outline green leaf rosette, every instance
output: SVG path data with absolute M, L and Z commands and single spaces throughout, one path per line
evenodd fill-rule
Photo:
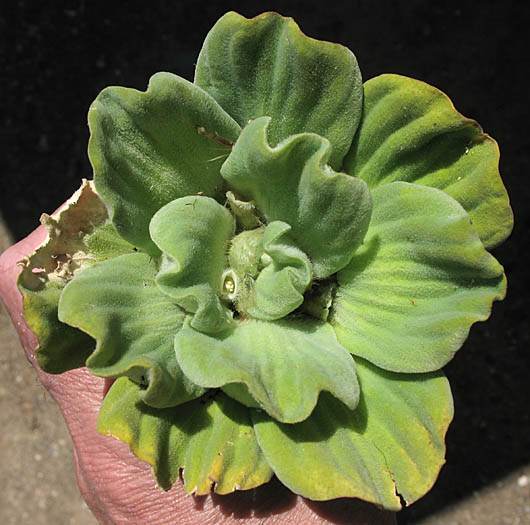
M 453 414 L 451 390 L 441 369 L 464 343 L 472 324 L 487 319 L 494 301 L 503 299 L 507 284 L 503 268 L 488 251 L 507 238 L 512 228 L 512 213 L 498 171 L 498 146 L 475 122 L 461 116 L 445 95 L 420 81 L 386 74 L 362 84 L 357 61 L 348 48 L 306 37 L 292 20 L 270 12 L 249 20 L 229 12 L 210 30 L 198 59 L 194 84 L 167 72 L 154 75 L 146 92 L 116 86 L 103 90 L 91 107 L 89 155 L 95 174 L 55 217 L 44 216 L 49 238 L 25 262 L 19 281 L 26 319 L 38 338 L 37 358 L 42 369 L 55 374 L 83 365 L 99 377 L 116 378 L 101 407 L 98 429 L 129 444 L 134 454 L 151 465 L 159 487 L 167 491 L 182 473 L 184 488 L 192 494 L 225 493 L 257 487 L 275 475 L 294 492 L 315 501 L 354 496 L 395 511 L 428 492 L 445 460 L 444 437 Z

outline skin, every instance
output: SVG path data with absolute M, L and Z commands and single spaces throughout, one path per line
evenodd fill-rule
M 124 443 L 109 436 L 97 434 L 97 417 L 102 400 L 110 385 L 109 381 L 92 376 L 83 368 L 57 375 L 45 374 L 35 361 L 36 337 L 27 326 L 22 315 L 22 298 L 16 286 L 16 279 L 21 269 L 16 263 L 32 252 L 46 237 L 44 227 L 39 227 L 27 237 L 7 250 L 0 258 L 0 295 L 16 329 L 28 359 L 35 368 L 42 384 L 50 393 L 61 409 L 72 438 L 77 481 L 82 495 L 96 518 L 103 524 L 129 524 L 148 523 L 152 525 L 175 523 L 183 524 L 229 524 L 233 523 L 258 524 L 314 524 L 391 525 L 396 523 L 394 513 L 383 511 L 368 503 L 353 499 L 340 499 L 324 502 L 314 502 L 298 496 L 288 490 L 276 479 L 259 488 L 226 496 L 211 495 L 197 498 L 186 494 L 178 481 L 167 493 L 156 487 L 147 464 L 136 459 Z

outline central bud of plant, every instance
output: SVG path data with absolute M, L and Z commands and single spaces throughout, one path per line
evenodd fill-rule
M 237 311 L 242 314 L 247 313 L 248 309 L 254 301 L 253 299 L 255 280 L 265 265 L 261 259 L 264 254 L 262 241 L 265 227 L 260 227 L 253 230 L 243 231 L 234 237 L 231 242 L 228 254 L 228 259 L 229 269 L 223 273 L 221 294 L 224 299 L 232 304 Z
M 273 221 L 269 225 L 243 231 L 231 240 L 228 257 L 229 269 L 223 273 L 221 296 L 225 301 L 231 302 L 239 313 L 263 320 L 275 320 L 286 316 L 302 304 L 304 291 L 309 287 L 313 276 L 311 264 L 308 257 L 297 247 L 289 235 L 291 228 L 287 223 L 280 221 Z

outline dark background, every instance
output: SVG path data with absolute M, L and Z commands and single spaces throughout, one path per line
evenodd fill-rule
M 444 2 L 442 6 L 426 1 L 353 1 L 344 6 L 330 2 L 275 1 L 263 2 L 206 2 L 135 1 L 5 2 L 0 9 L 0 141 L 1 145 L 0 211 L 15 239 L 20 239 L 36 227 L 41 211 L 51 212 L 78 188 L 81 177 L 92 178 L 86 151 L 88 136 L 86 114 L 90 103 L 106 85 L 123 85 L 144 90 L 151 74 L 165 69 L 192 80 L 195 60 L 207 31 L 224 12 L 233 9 L 248 17 L 270 9 L 295 18 L 306 35 L 343 44 L 355 52 L 365 80 L 387 71 L 424 80 L 447 92 L 461 113 L 477 120 L 501 147 L 501 172 L 511 197 L 516 220 L 514 234 L 495 254 L 505 267 L 510 284 L 507 301 L 495 305 L 491 321 L 475 326 L 467 343 L 446 370 L 454 392 L 456 415 L 447 437 L 447 464 L 430 494 L 399 515 L 400 524 L 411 523 L 471 494 L 530 461 L 530 367 L 528 311 L 529 189 L 528 60 L 530 9 L 525 2 Z

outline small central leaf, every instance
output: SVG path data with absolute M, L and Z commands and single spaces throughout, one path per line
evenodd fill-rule
M 311 263 L 306 255 L 292 243 L 288 235 L 291 229 L 289 225 L 280 221 L 274 221 L 266 227 L 263 238 L 263 259 L 268 256 L 269 262 L 261 272 L 256 280 L 254 293 L 255 303 L 248 307 L 248 312 L 252 317 L 264 320 L 275 320 L 286 316 L 302 304 L 304 292 L 311 283 L 312 275 Z
M 150 224 L 150 233 L 153 240 L 163 253 L 161 267 L 156 279 L 157 284 L 161 291 L 173 298 L 187 312 L 194 314 L 191 324 L 193 328 L 205 332 L 215 332 L 225 329 L 231 318 L 231 313 L 222 303 L 218 295 L 222 290 L 223 273 L 227 265 L 227 250 L 228 242 L 234 233 L 235 221 L 228 210 L 209 197 L 191 196 L 175 200 L 160 209 L 154 216 Z
M 282 221 L 290 225 L 292 229 L 290 235 L 295 243 L 309 258 L 312 264 L 315 278 L 323 279 L 343 268 L 350 260 L 355 250 L 361 243 L 368 227 L 371 211 L 371 198 L 367 184 L 360 179 L 341 173 L 334 172 L 327 164 L 330 152 L 330 143 L 318 135 L 306 133 L 289 137 L 274 148 L 270 147 L 267 138 L 267 128 L 272 119 L 263 117 L 252 122 L 245 127 L 228 158 L 221 168 L 221 174 L 233 190 L 243 199 L 252 200 L 267 222 Z
M 289 235 L 291 227 L 282 221 L 274 221 L 265 228 L 262 227 L 239 233 L 232 241 L 229 253 L 230 270 L 224 273 L 223 290 L 223 297 L 233 303 L 239 312 L 263 320 L 276 320 L 286 316 L 301 305 L 304 299 L 303 294 L 312 281 L 312 267 L 309 259 L 293 242 Z

